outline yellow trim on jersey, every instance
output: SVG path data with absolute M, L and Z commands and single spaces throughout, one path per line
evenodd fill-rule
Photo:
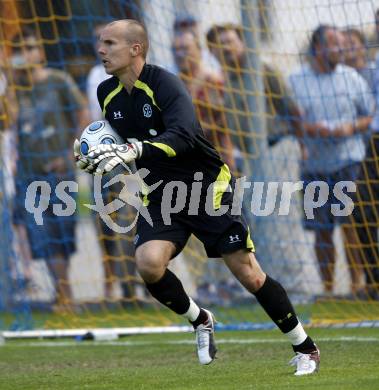
M 148 194 L 144 194 L 142 198 L 142 200 L 143 206 L 147 207 L 149 205 L 150 201 L 148 198 Z
M 221 200 L 224 193 L 228 187 L 231 179 L 231 174 L 229 169 L 227 165 L 225 163 L 221 168 L 219 173 L 214 184 L 213 193 L 213 201 L 214 209 L 217 210 L 221 207 Z
M 248 233 L 246 241 L 246 248 L 250 250 L 251 252 L 255 252 L 255 246 L 253 241 L 252 240 L 250 234 L 250 230 L 248 226 Z
M 149 96 L 152 101 L 153 104 L 161 111 L 155 100 L 153 91 L 151 89 L 147 84 L 139 80 L 136 80 L 134 84 L 134 85 L 136 88 L 144 90 L 147 95 Z
M 143 206 L 147 207 L 149 205 L 150 201 L 148 198 L 149 192 L 149 188 L 143 180 L 140 181 L 141 185 L 141 189 L 142 201 Z
M 106 110 L 107 105 L 108 105 L 115 95 L 116 95 L 123 89 L 123 85 L 119 80 L 119 83 L 117 87 L 107 95 L 104 101 L 104 105 L 102 111 L 103 116 L 105 116 Z
M 148 141 L 144 141 L 142 142 L 150 144 L 160 149 L 166 153 L 168 157 L 175 157 L 176 155 L 176 154 L 175 150 L 168 145 L 167 145 L 163 143 L 153 142 Z

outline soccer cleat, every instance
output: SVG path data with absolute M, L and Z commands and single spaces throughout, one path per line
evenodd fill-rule
M 215 320 L 213 315 L 210 311 L 203 309 L 208 315 L 208 320 L 204 323 L 197 326 L 195 330 L 196 335 L 197 351 L 198 356 L 200 364 L 205 365 L 210 364 L 214 360 L 217 350 L 214 338 L 214 326 Z
M 319 370 L 320 358 L 320 352 L 316 346 L 316 350 L 309 353 L 296 352 L 296 356 L 292 358 L 289 364 L 295 366 L 296 366 L 296 371 L 294 375 L 299 376 L 307 375 L 315 373 Z

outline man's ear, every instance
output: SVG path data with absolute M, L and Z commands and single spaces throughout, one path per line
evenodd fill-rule
M 141 51 L 141 49 L 140 45 L 133 45 L 130 49 L 130 53 L 132 57 L 134 57 L 138 55 Z

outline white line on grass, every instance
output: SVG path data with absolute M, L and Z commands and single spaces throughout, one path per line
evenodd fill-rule
M 71 340 L 67 341 L 50 341 L 28 342 L 24 342 L 12 343 L 12 346 L 21 347 L 57 347 L 80 346 L 122 346 L 120 347 L 129 346 L 131 347 L 136 346 L 169 345 L 178 345 L 195 344 L 194 340 L 181 339 L 183 340 L 153 341 L 75 341 Z M 260 339 L 248 338 L 246 339 L 217 339 L 217 344 L 253 344 L 288 343 L 288 339 L 276 338 L 271 338 Z M 317 342 L 336 342 L 340 341 L 357 342 L 379 342 L 379 337 L 355 337 L 344 336 L 340 337 L 331 337 L 317 338 Z

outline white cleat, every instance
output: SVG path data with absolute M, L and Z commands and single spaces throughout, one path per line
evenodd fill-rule
M 217 350 L 214 338 L 214 328 L 215 320 L 213 315 L 210 311 L 203 309 L 208 315 L 208 320 L 204 324 L 200 324 L 195 330 L 196 335 L 197 351 L 198 356 L 200 364 L 207 365 L 211 363 L 215 358 Z
M 320 358 L 320 352 L 317 348 L 316 350 L 309 353 L 303 353 L 297 352 L 295 357 L 292 358 L 289 364 L 296 367 L 296 371 L 294 375 L 299 376 L 307 375 L 315 373 L 319 370 Z

